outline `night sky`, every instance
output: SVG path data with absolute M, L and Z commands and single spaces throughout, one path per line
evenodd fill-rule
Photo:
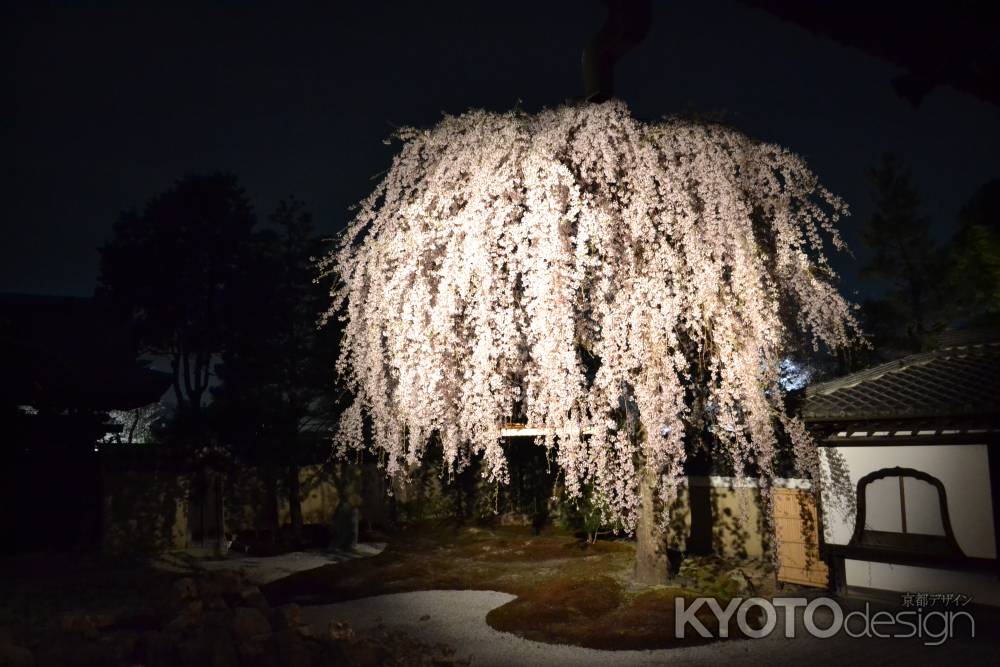
M 4 21 L 4 42 L 13 45 L 15 58 L 5 74 L 14 96 L 1 130 L 6 169 L 0 267 L 0 291 L 84 295 L 94 292 L 98 251 L 120 209 L 138 206 L 186 172 L 225 169 L 238 173 L 262 220 L 280 198 L 292 194 L 306 201 L 324 233 L 340 229 L 349 217 L 348 207 L 370 191 L 372 178 L 387 167 L 394 148 L 381 143 L 397 125 L 428 125 L 473 106 L 506 111 L 519 101 L 530 111 L 582 96 L 580 52 L 604 21 L 604 7 L 596 0 L 535 2 L 333 3 L 321 8 L 223 3 L 199 10 L 103 3 L 103 8 L 23 6 Z M 855 229 L 872 208 L 865 172 L 884 150 L 898 153 L 911 165 L 937 237 L 947 238 L 961 204 L 987 179 L 1000 176 L 1000 108 L 948 87 L 936 87 L 917 109 L 896 95 L 889 83 L 899 68 L 737 2 L 708 0 L 700 2 L 656 2 L 650 36 L 616 68 L 616 91 L 641 119 L 688 112 L 723 114 L 725 121 L 758 138 L 780 143 L 806 157 L 823 182 L 853 207 L 844 234 L 862 259 Z M 872 290 L 854 276 L 856 263 L 842 261 L 848 292 Z

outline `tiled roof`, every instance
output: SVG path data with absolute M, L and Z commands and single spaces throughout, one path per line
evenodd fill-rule
M 913 355 L 832 381 L 812 386 L 807 390 L 803 413 L 806 421 L 968 416 L 976 415 L 997 416 L 1000 412 L 1000 341 L 982 344 L 949 347 L 930 352 Z

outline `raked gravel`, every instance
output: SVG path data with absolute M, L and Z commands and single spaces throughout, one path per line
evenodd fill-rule
M 938 664 L 945 660 L 952 664 L 999 664 L 1000 653 L 995 639 L 954 641 L 939 647 L 927 647 L 914 640 L 854 639 L 842 636 L 822 640 L 803 636 L 801 622 L 797 639 L 786 639 L 779 630 L 765 639 L 722 641 L 706 645 L 649 651 L 605 651 L 531 641 L 492 629 L 484 620 L 489 611 L 512 600 L 516 596 L 496 591 L 436 590 L 383 595 L 340 603 L 302 607 L 302 618 L 318 631 L 325 632 L 331 620 L 345 621 L 357 629 L 368 629 L 383 623 L 386 628 L 402 630 L 430 644 L 441 642 L 455 648 L 458 656 L 471 658 L 471 665 L 506 667 L 537 665 L 547 667 L 571 666 L 768 664 L 795 667 L 845 666 L 863 662 L 864 666 Z M 784 619 L 779 617 L 778 628 L 784 628 Z M 673 628 L 664 628 L 664 633 L 673 633 Z
M 386 543 L 359 543 L 351 550 L 320 550 L 292 552 L 273 556 L 254 556 L 233 552 L 222 558 L 199 558 L 185 554 L 162 554 L 152 561 L 155 568 L 171 572 L 189 574 L 199 570 L 236 572 L 254 584 L 263 585 L 297 573 L 349 560 L 377 555 L 384 550 Z

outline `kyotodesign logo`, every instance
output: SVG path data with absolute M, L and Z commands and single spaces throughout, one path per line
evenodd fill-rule
M 724 638 L 737 635 L 753 638 L 769 637 L 777 628 L 779 620 L 778 607 L 784 610 L 783 634 L 789 639 L 802 631 L 815 638 L 828 638 L 842 633 L 853 638 L 867 637 L 888 638 L 920 638 L 929 646 L 941 645 L 959 633 L 975 638 L 975 620 L 969 611 L 958 609 L 926 609 L 922 606 L 910 607 L 896 611 L 872 610 L 869 602 L 860 610 L 845 612 L 837 600 L 827 597 L 809 600 L 803 597 L 787 597 L 768 599 L 758 597 L 729 599 L 724 606 L 716 598 L 697 598 L 690 602 L 681 596 L 675 599 L 675 637 L 685 638 L 689 630 L 704 638 Z M 707 608 L 717 620 L 717 629 L 714 634 L 697 615 Z

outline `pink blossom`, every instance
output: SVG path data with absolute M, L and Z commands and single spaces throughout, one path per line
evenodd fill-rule
M 655 472 L 663 499 L 672 498 L 683 470 L 685 433 L 703 418 L 739 475 L 752 460 L 766 476 L 772 468 L 778 427 L 789 434 L 807 472 L 812 470 L 809 436 L 796 419 L 785 417 L 778 365 L 793 335 L 833 348 L 848 344 L 858 330 L 851 306 L 838 292 L 824 246 L 843 247 L 835 226 L 847 206 L 823 187 L 801 158 L 778 146 L 760 143 L 726 127 L 672 120 L 649 124 L 635 119 L 621 102 L 568 106 L 535 114 L 474 111 L 445 119 L 429 130 L 400 130 L 401 150 L 372 195 L 361 203 L 337 250 L 321 263 L 338 277 L 329 315 L 343 318 L 346 327 L 337 371 L 356 398 L 344 415 L 334 443 L 341 453 L 370 447 L 383 457 L 389 474 L 402 474 L 419 462 L 429 437 L 439 436 L 448 466 L 457 470 L 481 454 L 490 479 L 507 480 L 500 430 L 519 411 L 529 424 L 550 429 L 537 443 L 550 448 L 571 494 L 589 482 L 610 517 L 632 530 L 637 516 L 639 480 L 645 466 Z M 583 353 L 600 361 L 595 373 L 587 373 Z M 366 439 L 365 418 L 373 427 Z

